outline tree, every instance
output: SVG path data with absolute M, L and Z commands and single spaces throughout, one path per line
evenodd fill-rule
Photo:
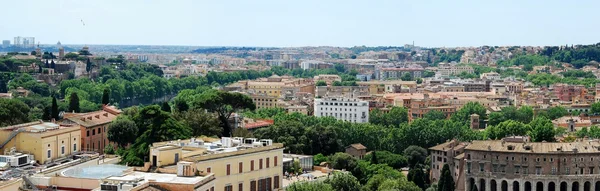
M 428 180 L 428 176 L 424 173 L 423 169 L 419 168 L 414 168 L 410 170 L 408 174 L 407 179 L 415 184 L 423 190 L 427 188 L 426 181 L 427 178 Z
M 313 181 L 309 182 L 297 182 L 293 183 L 286 188 L 286 190 L 293 191 L 334 191 L 333 187 L 331 185 L 318 181 Z
M 403 81 L 412 81 L 413 79 L 412 80 L 412 75 L 409 73 L 404 73 L 401 77 L 400 79 Z
M 77 94 L 78 93 L 72 92 L 69 98 L 69 104 L 68 111 L 72 112 L 76 112 L 76 113 L 80 112 L 80 107 L 79 98 Z
M 427 158 L 427 150 L 421 147 L 413 145 L 410 146 L 404 150 L 403 154 L 408 158 L 409 167 L 413 168 L 417 168 L 417 165 L 422 164 L 424 163 L 426 158 Z
M 501 139 L 505 137 L 510 136 L 517 135 L 515 136 L 523 135 L 527 135 L 531 128 L 528 124 L 525 124 L 521 122 L 512 120 L 507 120 L 495 126 L 490 126 L 485 130 L 487 137 L 487 138 L 494 139 Z
M 32 56 L 36 56 L 37 54 L 37 52 L 35 51 L 31 51 L 30 54 Z
M 324 181 L 324 183 L 329 184 L 331 185 L 334 190 L 345 191 L 359 191 L 361 190 L 361 186 L 356 177 L 353 176 L 349 173 L 341 173 L 337 172 L 339 173 L 334 173 L 333 177 L 329 178 Z
M 162 110 L 169 113 L 171 112 L 171 107 L 168 102 L 163 102 L 161 106 L 161 110 Z
M 596 102 L 591 105 L 591 111 L 589 112 L 594 113 L 600 113 L 600 102 Z
M 431 120 L 445 120 L 446 118 L 446 117 L 445 113 L 437 110 L 431 110 L 423 116 L 423 118 Z
M 194 108 L 203 108 L 218 114 L 221 125 L 223 129 L 223 136 L 231 136 L 231 127 L 229 123 L 229 119 L 232 113 L 239 110 L 245 109 L 254 110 L 256 107 L 251 98 L 245 95 L 238 93 L 233 93 L 221 91 L 211 90 L 205 92 L 198 96 L 198 98 L 193 101 Z
M 318 166 L 321 165 L 322 162 L 327 162 L 328 160 L 328 158 L 322 154 L 320 153 L 316 155 L 314 155 L 313 160 L 313 164 L 314 166 Z
M 110 124 L 108 128 L 108 139 L 109 141 L 117 143 L 119 147 L 124 148 L 129 144 L 134 142 L 135 139 L 132 139 L 132 137 L 136 137 L 138 134 L 138 128 L 135 123 L 135 122 L 130 119 L 127 117 L 119 117 Z
M 475 102 L 470 102 L 466 104 L 462 107 L 462 108 L 452 115 L 451 118 L 454 121 L 465 122 L 465 123 L 470 121 L 470 117 L 472 114 L 476 114 L 480 116 L 480 121 L 484 121 L 486 114 L 486 108 L 479 103 Z
M 58 106 L 57 102 L 56 97 L 52 96 L 51 114 L 51 118 L 57 120 L 55 119 L 59 119 L 59 115 Z
M 539 117 L 535 119 L 529 124 L 531 126 L 532 130 L 530 134 L 532 141 L 537 142 L 543 142 L 541 141 L 551 142 L 555 141 L 555 137 L 556 131 L 555 133 L 554 127 L 551 121 L 548 119 L 544 117 Z
M 333 81 L 332 84 L 332 86 L 343 86 L 342 82 L 340 81 Z
M 548 118 L 551 120 L 553 120 L 564 116 L 568 114 L 568 112 L 565 108 L 560 106 L 555 106 L 557 107 L 552 107 L 548 109 Z M 600 105 L 597 105 L 596 108 L 599 112 L 600 110 Z M 593 105 L 592 103 L 592 110 L 594 110 L 594 103 Z M 594 112 L 592 111 L 592 113 L 596 113 Z
M 195 136 L 220 136 L 223 129 L 219 125 L 219 120 L 212 114 L 208 113 L 202 109 L 193 109 L 188 111 L 182 112 L 176 112 L 174 116 L 176 119 L 192 129 L 192 135 Z
M 378 161 L 377 156 L 375 151 L 374 150 L 371 154 L 370 162 L 373 164 L 378 164 Z
M 55 69 L 55 64 L 54 60 L 51 60 L 50 65 L 51 68 Z
M 29 118 L 28 114 L 30 110 L 29 106 L 17 99 L 0 99 L 0 126 L 5 127 L 3 126 L 7 126 L 14 125 L 29 122 Z
M 317 81 L 316 86 L 327 86 L 326 82 L 322 80 L 318 80 L 320 81 Z
M 402 107 L 392 107 L 388 113 L 384 113 L 382 112 L 378 109 L 372 110 L 369 115 L 369 119 L 370 123 L 380 125 L 386 125 L 397 127 L 402 123 L 404 123 L 408 121 L 408 111 L 406 108 Z
M 357 160 L 349 154 L 338 152 L 339 153 L 335 153 L 331 158 L 332 167 L 335 169 L 343 169 L 350 170 L 355 168 L 357 164 Z
M 364 160 L 370 161 L 371 164 L 384 164 L 395 169 L 400 169 L 408 166 L 408 159 L 404 156 L 399 154 L 395 154 L 391 152 L 387 151 L 372 151 L 371 153 L 366 155 L 364 158 Z
M 248 130 L 249 129 L 243 128 L 235 128 L 232 133 L 232 136 L 235 137 L 251 138 L 255 138 L 254 137 L 253 133 Z M 221 130 L 219 126 L 218 125 L 218 120 L 215 120 L 216 122 L 214 127 L 217 127 L 214 129 Z M 216 119 L 215 117 L 214 119 Z
M 442 169 L 439 179 L 438 184 L 438 191 L 454 191 L 455 187 L 455 185 L 454 180 L 450 171 L 449 166 L 448 164 L 445 164 Z
M 104 105 L 108 105 L 110 102 L 110 98 L 109 96 L 110 92 L 108 88 L 105 88 L 103 91 L 102 100 L 102 104 Z
M 88 56 L 86 63 L 86 72 L 89 73 L 91 72 L 92 68 L 92 64 L 89 57 Z

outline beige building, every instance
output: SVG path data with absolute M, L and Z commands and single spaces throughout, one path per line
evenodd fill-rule
M 34 158 L 38 164 L 45 164 L 56 160 L 65 159 L 79 152 L 81 147 L 80 144 L 81 134 L 79 126 L 75 126 L 59 125 L 54 123 L 38 121 L 6 127 L 0 129 L 0 141 L 2 141 L 2 145 L 0 147 L 2 151 L 6 151 L 13 147 L 18 151 L 34 155 Z
M 373 95 L 374 94 L 396 93 L 400 93 L 398 91 L 394 91 L 398 89 L 399 88 L 393 88 L 394 86 L 398 87 L 402 87 L 399 89 L 407 89 L 408 92 L 416 92 L 417 85 L 416 81 L 411 81 L 391 80 L 381 81 L 375 80 L 371 80 L 373 81 L 364 81 L 358 82 L 356 83 L 360 86 L 364 86 L 368 87 L 369 94 Z
M 283 155 L 283 144 L 278 143 L 274 143 L 270 140 L 259 140 L 252 138 L 224 137 L 220 140 L 211 138 L 193 138 L 188 140 L 184 140 L 154 143 L 150 149 L 150 165 L 165 168 L 171 168 L 179 161 L 185 161 L 194 163 L 197 170 L 201 173 L 214 173 L 216 179 L 215 186 L 215 190 L 219 191 L 242 190 L 258 191 L 277 190 L 281 188 L 282 184 L 283 167 L 282 163 Z

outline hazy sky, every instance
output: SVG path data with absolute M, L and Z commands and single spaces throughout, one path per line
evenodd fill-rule
M 63 44 L 128 44 L 161 45 L 236 46 L 275 46 L 279 47 L 302 46 L 400 46 L 415 41 L 415 45 L 442 47 L 493 45 L 543 45 L 588 44 L 600 42 L 600 17 L 597 11 L 600 6 L 599 0 L 578 0 L 574 1 L 558 0 L 416 0 L 409 1 L 401 0 L 380 1 L 376 0 L 184 0 L 5 0 L 0 3 L 0 39 L 12 40 L 16 36 L 33 36 L 43 44 L 52 44 L 60 40 Z M 81 23 L 82 18 L 86 26 Z

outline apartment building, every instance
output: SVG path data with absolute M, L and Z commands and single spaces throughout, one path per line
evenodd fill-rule
M 367 123 L 369 118 L 369 105 L 367 101 L 363 101 L 355 98 L 351 98 L 327 97 L 328 98 L 316 99 L 314 101 L 314 116 L 320 117 L 325 116 L 330 116 L 340 120 L 357 123 Z
M 150 161 L 151 165 L 163 168 L 176 168 L 175 164 L 181 161 L 193 163 L 196 169 L 201 173 L 212 173 L 215 177 L 215 191 L 222 191 L 240 190 L 257 191 L 279 190 L 282 186 L 283 174 L 283 144 L 279 143 L 274 143 L 270 140 L 258 140 L 253 138 L 229 137 L 224 137 L 220 139 L 206 138 L 194 138 L 187 140 L 182 140 L 154 143 L 150 149 Z
M 260 78 L 255 80 L 249 81 L 244 82 L 245 86 L 244 90 L 245 89 L 252 93 L 259 94 L 265 94 L 265 95 L 278 97 L 281 96 L 284 87 L 296 87 L 299 92 L 314 93 L 314 82 L 310 79 L 296 78 L 288 76 L 282 76 L 274 75 L 268 78 Z
M 34 122 L 16 125 L 0 128 L 0 141 L 2 141 L 2 145 L 0 147 L 3 151 L 8 151 L 12 148 L 20 152 L 34 155 L 34 158 L 38 164 L 46 164 L 56 160 L 65 159 L 79 152 L 81 148 L 80 143 L 81 135 L 79 127 L 74 125 L 60 125 L 55 123 L 49 122 L 36 121 Z
M 585 86 L 581 85 L 577 85 L 559 84 L 554 84 L 553 87 L 555 96 L 558 97 L 559 100 L 564 101 L 573 101 L 573 99 L 580 98 L 584 98 L 587 94 L 587 89 Z
M 102 110 L 94 112 L 77 114 L 72 114 L 66 115 L 61 124 L 68 125 L 77 125 L 80 129 L 82 150 L 87 151 L 92 151 L 97 152 L 102 154 L 105 147 L 109 145 L 108 136 L 108 126 L 111 122 L 117 118 L 121 111 L 111 106 L 104 106 Z
M 501 75 L 495 72 L 490 72 L 488 73 L 484 73 L 480 74 L 480 79 L 492 80 L 492 81 L 496 80 L 500 80 L 501 79 Z
M 458 75 L 464 72 L 470 74 L 474 73 L 474 69 L 470 66 L 463 65 L 449 64 L 444 64 L 440 63 L 435 76 L 446 77 Z
M 409 120 L 413 120 L 417 118 L 422 118 L 426 114 L 432 111 L 438 111 L 443 112 L 446 116 L 448 118 L 457 111 L 457 107 L 450 105 L 442 98 L 430 98 L 428 94 L 424 94 L 422 99 L 411 99 L 410 104 L 408 107 Z
M 433 147 L 429 148 L 431 159 L 431 164 L 430 179 L 433 182 L 437 182 L 441 174 L 442 169 L 445 164 L 449 165 L 452 176 L 454 178 L 454 182 L 464 182 L 464 177 L 460 177 L 460 175 L 464 175 L 464 173 L 460 172 L 464 163 L 456 158 L 464 153 L 464 149 L 469 143 L 452 140 L 447 142 L 437 145 Z
M 373 80 L 369 81 L 363 81 L 357 82 L 358 85 L 362 87 L 368 87 L 369 94 L 374 95 L 374 94 L 397 93 L 403 92 L 405 90 L 410 93 L 415 92 L 416 92 L 417 86 L 417 85 L 416 81 L 412 81 L 390 80 L 382 81 L 376 80 Z
M 410 67 L 406 68 L 383 68 L 379 69 L 378 79 L 381 80 L 390 80 L 399 79 L 404 75 L 409 73 L 412 79 L 421 78 L 423 73 L 424 69 L 419 67 Z
M 251 99 L 252 99 L 256 106 L 256 109 L 269 108 L 273 108 L 278 107 L 278 103 L 279 97 L 272 96 L 261 94 L 250 94 Z

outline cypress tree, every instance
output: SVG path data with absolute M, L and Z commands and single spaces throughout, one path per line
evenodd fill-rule
M 108 105 L 110 101 L 109 92 L 108 88 L 106 88 L 103 90 L 102 103 L 104 105 Z
M 71 112 L 73 112 L 73 111 L 78 113 L 80 112 L 80 108 L 79 99 L 77 93 L 73 92 L 70 96 L 69 103 L 69 109 L 67 109 Z
M 51 66 L 51 68 L 55 69 L 55 62 L 52 60 L 50 64 Z
M 450 171 L 449 169 L 449 165 L 447 164 L 445 164 L 442 169 L 441 174 L 439 178 L 438 189 L 438 191 L 454 191 L 455 187 L 455 184 Z
M 56 97 L 53 96 L 51 110 L 51 118 L 56 119 L 58 119 L 59 115 L 57 102 Z
M 92 67 L 92 65 L 90 61 L 90 58 L 87 58 L 86 67 L 86 72 L 90 73 L 89 72 L 91 71 Z
M 372 155 L 371 158 L 371 164 L 378 164 L 378 160 L 376 155 L 376 151 L 373 151 L 371 155 Z

